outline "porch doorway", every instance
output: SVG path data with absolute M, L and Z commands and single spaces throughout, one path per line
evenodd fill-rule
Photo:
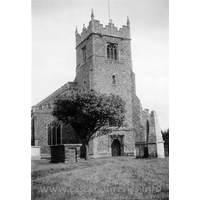
M 121 148 L 120 141 L 118 139 L 114 139 L 111 146 L 112 152 L 112 156 L 121 156 L 121 149 L 120 146 Z

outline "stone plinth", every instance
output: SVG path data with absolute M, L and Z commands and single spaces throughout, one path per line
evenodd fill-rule
M 77 162 L 78 157 L 79 159 L 79 155 L 80 147 L 83 145 L 79 144 L 65 144 L 61 145 L 54 145 L 50 146 L 51 150 L 51 163 L 57 163 L 61 162 L 65 163 L 70 162 Z

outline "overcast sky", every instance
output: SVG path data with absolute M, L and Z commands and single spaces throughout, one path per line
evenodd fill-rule
M 49 95 L 63 85 L 69 81 L 73 81 L 75 77 L 76 56 L 75 47 L 75 28 L 77 24 L 79 34 L 82 30 L 83 24 L 87 27 L 90 20 L 91 10 L 93 7 L 95 19 L 99 20 L 104 26 L 109 22 L 108 6 L 108 0 L 32 0 L 32 105 L 34 105 Z M 169 24 L 168 20 L 169 16 L 169 4 L 168 0 L 109 0 L 110 4 L 110 16 L 114 24 L 119 28 L 126 24 L 127 16 L 129 16 L 131 27 L 131 38 L 133 70 L 136 75 L 136 91 L 137 95 L 141 101 L 143 107 L 157 112 L 160 125 L 163 130 L 169 127 L 169 91 L 168 87 L 169 83 L 169 72 L 168 68 L 169 62 Z

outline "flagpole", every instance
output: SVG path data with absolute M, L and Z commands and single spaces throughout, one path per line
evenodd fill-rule
M 109 0 L 108 1 L 108 8 L 109 20 L 110 22 L 110 5 Z

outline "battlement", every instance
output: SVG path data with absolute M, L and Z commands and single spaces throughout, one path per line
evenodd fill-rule
M 79 35 L 77 28 L 75 33 L 76 35 L 76 47 L 90 35 L 93 33 L 96 34 L 100 34 L 101 36 L 105 35 L 108 36 L 112 36 L 119 37 L 125 39 L 130 39 L 130 25 L 129 18 L 127 18 L 127 25 L 123 25 L 122 27 L 118 29 L 118 28 L 114 26 L 114 23 L 112 23 L 112 19 L 104 28 L 103 24 L 100 24 L 100 21 L 96 20 L 94 20 L 94 16 L 90 16 L 92 17 L 92 19 L 89 23 L 88 27 L 86 29 L 84 24 L 83 27 L 83 28 L 81 33 Z
M 142 117 L 149 117 L 149 109 L 145 109 L 143 110 L 142 111 Z
M 142 110 L 142 117 L 149 117 L 152 118 L 150 117 L 154 118 L 156 114 L 156 112 L 154 110 L 150 112 L 149 109 L 146 109 Z

